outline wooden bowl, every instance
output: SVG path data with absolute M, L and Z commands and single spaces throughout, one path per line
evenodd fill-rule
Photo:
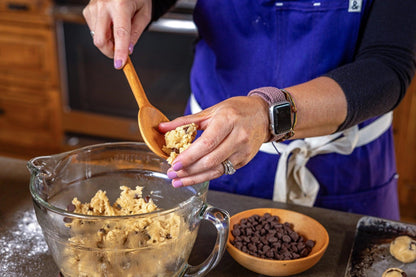
M 312 218 L 297 212 L 281 209 L 263 208 L 247 210 L 230 217 L 230 224 L 229 237 L 227 243 L 227 251 L 239 264 L 250 270 L 260 274 L 271 276 L 288 276 L 300 273 L 314 266 L 321 258 L 326 250 L 329 243 L 329 237 L 325 228 L 318 222 Z M 294 231 L 303 236 L 307 240 L 312 240 L 316 242 L 308 256 L 292 260 L 276 260 L 260 258 L 254 256 L 243 252 L 232 245 L 231 242 L 234 238 L 232 231 L 234 224 L 240 223 L 241 219 L 249 217 L 256 214 L 262 216 L 266 213 L 278 216 L 281 224 L 287 222 L 292 224 Z

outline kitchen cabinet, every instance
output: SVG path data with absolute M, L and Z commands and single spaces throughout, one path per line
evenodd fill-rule
M 405 97 L 394 112 L 393 128 L 395 141 L 397 163 L 399 178 L 399 200 L 402 220 L 416 222 L 416 140 L 416 76 L 410 86 Z
M 29 157 L 34 155 L 45 154 L 58 151 L 62 142 L 60 93 L 59 88 L 59 77 L 54 22 L 51 14 L 52 3 L 47 0 L 14 0 L 8 1 L 0 0 L 0 153 L 11 156 L 22 156 Z

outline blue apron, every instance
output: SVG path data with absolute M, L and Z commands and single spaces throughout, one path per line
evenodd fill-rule
M 194 62 L 191 73 L 191 88 L 197 102 L 204 109 L 230 97 L 245 95 L 252 89 L 267 86 L 283 88 L 310 80 L 353 60 L 361 25 L 368 15 L 372 0 L 355 1 L 351 0 L 292 1 L 248 0 L 199 0 L 194 10 L 194 19 L 200 34 L 200 39 L 196 45 Z M 349 156 L 333 153 L 319 155 L 310 159 L 306 166 L 319 182 L 320 187 L 315 206 L 399 220 L 397 189 L 397 179 L 392 132 L 391 128 L 376 140 L 357 148 Z M 272 198 L 274 185 L 275 171 L 280 156 L 259 152 L 249 163 L 231 176 L 223 176 L 210 182 L 210 189 L 218 190 L 264 198 Z M 363 127 L 375 119 L 371 119 L 358 126 Z M 353 6 L 361 1 L 361 7 Z M 186 112 L 190 113 L 189 104 Z

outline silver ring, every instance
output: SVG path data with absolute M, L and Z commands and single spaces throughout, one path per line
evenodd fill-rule
M 95 33 L 95 32 L 91 30 L 90 33 L 91 36 L 93 37 Z
M 233 165 L 230 160 L 226 159 L 228 160 L 225 160 L 222 164 L 224 168 L 224 174 L 227 175 L 233 175 L 236 171 L 234 167 L 233 166 Z

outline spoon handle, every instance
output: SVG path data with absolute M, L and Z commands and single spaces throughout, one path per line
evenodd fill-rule
M 127 60 L 125 66 L 123 67 L 123 71 L 127 79 L 135 98 L 138 104 L 139 108 L 141 108 L 145 106 L 152 106 L 147 98 L 147 97 L 139 78 L 131 61 L 130 57 L 127 57 Z

